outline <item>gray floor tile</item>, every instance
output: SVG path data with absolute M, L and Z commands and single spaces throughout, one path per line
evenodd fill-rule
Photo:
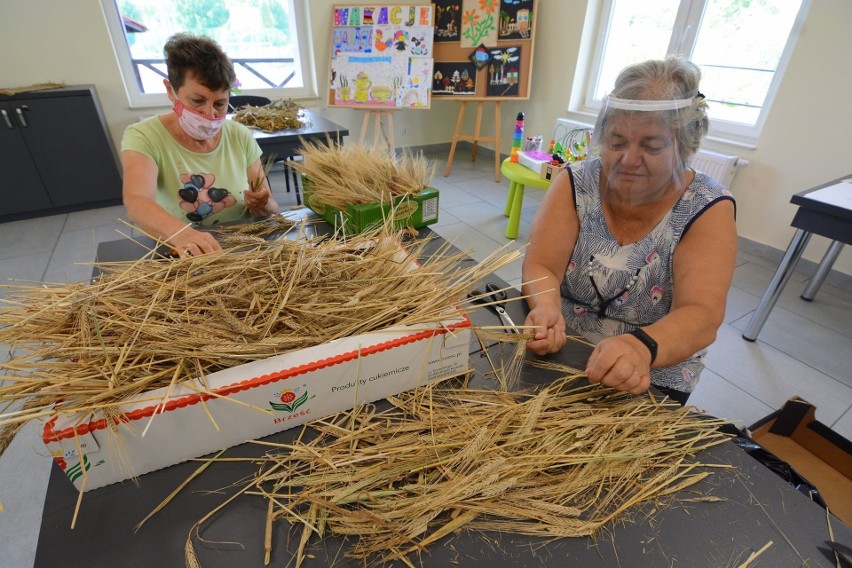
M 725 323 L 730 323 L 752 313 L 756 308 L 759 298 L 742 290 L 738 287 L 732 286 L 728 292 L 726 307 L 726 311 L 724 319 Z
M 40 437 L 41 423 L 32 422 L 23 428 L 0 458 L 0 500 L 6 510 L 0 514 L 0 541 L 2 545 L 0 552 L 0 562 L 4 568 L 27 568 L 33 566 L 51 462 Z
M 429 226 L 434 230 L 435 228 L 462 222 L 461 220 L 450 212 L 448 209 L 441 208 L 439 212 L 438 218 L 437 222 Z
M 754 396 L 746 392 L 736 385 L 721 377 L 709 369 L 705 369 L 702 374 L 698 385 L 688 400 L 688 404 L 693 406 L 699 411 L 731 421 L 738 428 L 749 426 L 759 419 L 775 410 Z
M 850 372 L 850 348 L 852 344 L 849 337 L 836 332 L 825 326 L 815 323 L 811 320 L 790 312 L 777 306 L 770 315 L 757 338 L 757 343 L 767 344 L 809 366 L 841 381 L 852 387 L 852 372 Z M 750 322 L 751 314 L 731 323 L 741 333 Z
M 823 416 L 822 420 L 828 423 L 834 421 L 847 410 L 852 399 L 852 386 L 844 385 L 838 380 L 802 362 L 798 359 L 762 341 L 750 342 L 743 340 L 739 329 L 723 324 L 719 331 L 716 341 L 710 348 L 707 360 L 707 368 L 773 409 L 780 408 L 786 400 L 794 396 L 799 396 L 818 406 Z
M 116 240 L 124 238 L 118 231 L 129 233 L 129 228 L 123 225 L 113 223 L 84 229 L 63 232 L 61 238 L 57 244 L 44 278 L 45 282 L 77 282 L 86 280 L 92 275 L 92 264 L 95 259 L 98 243 L 106 241 Z
M 501 211 L 505 210 L 505 205 L 509 190 L 509 182 L 504 179 L 501 183 L 496 183 L 493 178 L 476 178 L 457 181 L 453 179 L 453 183 L 466 191 L 491 204 L 494 206 L 498 206 Z
M 852 440 L 852 408 L 849 408 L 839 419 L 833 423 L 826 424 L 831 427 L 834 431 L 843 436 L 848 440 Z M 816 412 L 820 412 L 818 408 Z
M 104 225 L 111 225 L 115 223 L 120 219 L 128 220 L 127 211 L 123 205 L 80 211 L 69 213 L 64 230 L 69 231 L 75 231 L 83 229 L 88 229 Z
M 475 195 L 454 184 L 446 182 L 443 186 L 439 188 L 439 204 L 442 209 L 451 209 L 460 206 L 475 203 L 480 203 L 482 200 Z
M 478 261 L 482 260 L 503 244 L 495 240 L 472 228 L 467 223 L 459 223 L 438 228 L 434 231 L 461 250 L 465 251 L 473 258 Z
M 829 286 L 820 289 L 813 301 L 804 301 L 800 297 L 807 283 L 791 278 L 781 293 L 771 315 L 778 309 L 784 309 L 848 337 L 852 340 L 852 301 L 848 300 L 842 290 Z M 746 263 L 736 268 L 734 277 L 733 286 L 754 297 L 752 309 L 755 309 L 766 290 L 772 277 L 772 272 L 752 263 Z M 745 301 L 747 296 L 740 298 Z
M 15 257 L 5 258 L 0 263 L 0 285 L 17 286 L 30 286 L 42 281 L 50 260 L 52 252 L 44 252 Z
M 64 226 L 67 215 L 55 215 L 53 216 L 0 223 L 0 241 L 3 245 L 0 249 L 0 258 L 7 258 L 52 251 Z

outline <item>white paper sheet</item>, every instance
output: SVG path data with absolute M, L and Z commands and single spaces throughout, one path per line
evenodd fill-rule
M 852 178 L 849 178 L 833 185 L 810 193 L 805 196 L 806 198 L 826 203 L 832 205 L 852 210 Z

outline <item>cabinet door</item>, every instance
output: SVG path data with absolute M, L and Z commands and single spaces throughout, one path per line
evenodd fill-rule
M 15 112 L 15 105 L 8 103 L 0 103 L 0 217 L 51 208 L 52 205 L 26 145 Z
M 29 109 L 23 114 L 27 126 L 22 129 L 25 140 L 54 207 L 63 207 L 121 198 L 121 181 L 114 153 L 91 92 L 78 91 L 67 96 L 44 98 L 21 99 L 16 106 L 24 105 Z

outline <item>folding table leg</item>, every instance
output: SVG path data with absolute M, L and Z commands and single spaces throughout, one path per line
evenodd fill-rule
M 755 341 L 765 322 L 787 283 L 811 236 L 810 232 L 798 229 L 794 235 L 778 268 L 762 298 L 742 336 L 746 340 Z
M 831 270 L 834 263 L 842 250 L 844 243 L 837 241 L 833 241 L 827 250 L 815 273 L 801 295 L 801 298 L 808 301 L 812 301 L 828 274 Z

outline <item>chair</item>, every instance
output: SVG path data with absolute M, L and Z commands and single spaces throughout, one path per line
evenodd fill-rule
M 271 103 L 271 99 L 266 97 L 250 95 L 232 95 L 229 100 L 229 105 L 231 109 L 231 112 L 235 112 L 241 108 L 249 105 L 254 106 L 264 106 Z
M 551 181 L 540 177 L 539 173 L 532 170 L 518 163 L 513 163 L 510 158 L 506 158 L 501 164 L 501 174 L 511 181 L 510 188 L 505 207 L 504 214 L 509 218 L 505 235 L 509 239 L 517 239 L 525 186 L 546 190 L 550 187 Z

